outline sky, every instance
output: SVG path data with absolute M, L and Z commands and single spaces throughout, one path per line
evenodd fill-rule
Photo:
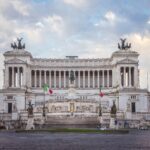
M 150 77 L 150 58 L 149 54 L 150 48 L 150 0 L 0 0 L 0 59 L 0 66 L 1 72 L 3 68 L 2 64 L 3 60 L 2 55 L 5 51 L 10 50 L 10 43 L 15 41 L 17 37 L 23 37 L 23 43 L 26 43 L 26 50 L 30 51 L 34 57 L 51 58 L 64 58 L 65 56 L 72 55 L 79 56 L 79 58 L 109 58 L 113 52 L 117 50 L 117 44 L 120 38 L 127 38 L 127 41 L 132 43 L 132 50 L 136 51 L 140 54 L 139 58 L 140 78 L 140 84 L 142 88 L 147 88 L 147 72 Z M 0 73 L 1 78 L 0 83 L 3 81 L 1 73 Z

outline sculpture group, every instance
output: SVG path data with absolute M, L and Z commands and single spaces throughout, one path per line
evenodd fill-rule
M 12 43 L 11 42 L 11 47 L 14 49 L 25 49 L 25 42 L 23 45 L 21 42 L 23 38 L 17 38 L 18 43 L 16 45 L 16 42 Z
M 121 39 L 121 46 L 118 42 L 118 49 L 122 50 L 126 50 L 131 48 L 131 43 L 126 43 L 126 39 L 122 39 L 121 37 L 120 41 Z

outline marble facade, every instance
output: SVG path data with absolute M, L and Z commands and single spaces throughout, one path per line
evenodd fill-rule
M 27 51 L 24 48 L 20 49 L 15 48 L 4 53 L 5 60 L 4 79 L 4 86 L 0 93 L 0 115 L 3 120 L 12 120 L 15 112 L 19 117 L 25 118 L 29 101 L 33 104 L 34 112 L 34 116 L 41 116 L 43 105 L 46 107 L 46 118 L 49 123 L 58 123 L 61 117 L 67 118 L 71 117 L 70 123 L 80 124 L 81 120 L 84 119 L 83 123 L 96 123 L 99 115 L 100 104 L 102 108 L 102 114 L 105 116 L 110 113 L 110 109 L 114 100 L 116 104 L 118 116 L 124 120 L 137 120 L 141 118 L 150 119 L 150 93 L 145 89 L 140 89 L 139 82 L 139 62 L 138 58 L 139 54 L 131 49 L 120 49 L 112 53 L 111 58 L 96 58 L 98 59 L 79 58 L 76 56 L 67 56 L 66 58 L 58 59 L 53 59 L 35 58 Z M 48 84 L 53 91 L 53 94 L 44 93 L 42 88 L 44 84 Z M 70 72 L 73 71 L 75 78 L 73 89 L 70 89 Z M 70 90 L 74 90 L 75 94 L 74 98 L 68 95 Z M 103 97 L 99 97 L 99 87 L 102 86 Z M 63 119 L 63 123 L 68 121 Z M 76 119 L 81 117 L 82 119 Z

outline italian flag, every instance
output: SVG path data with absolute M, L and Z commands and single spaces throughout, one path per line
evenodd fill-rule
M 101 91 L 102 87 L 101 85 L 100 87 L 100 91 L 99 96 L 102 97 L 104 96 L 104 93 Z
M 53 94 L 53 90 L 49 88 L 48 84 L 44 84 L 43 89 L 45 93 L 48 92 L 49 94 Z

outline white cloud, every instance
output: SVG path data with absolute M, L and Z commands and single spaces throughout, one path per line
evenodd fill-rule
M 116 16 L 112 11 L 108 11 L 105 15 L 105 17 L 108 21 L 113 22 L 116 20 Z
M 10 1 L 10 2 L 13 6 L 17 12 L 18 12 L 24 16 L 29 16 L 29 11 L 30 7 L 27 3 L 23 3 L 23 1 L 21 0 L 12 0 L 14 1 Z
M 48 16 L 46 19 L 45 17 L 43 23 L 46 27 L 47 28 L 52 32 L 54 32 L 60 35 L 62 35 L 63 34 L 65 29 L 65 25 L 64 21 L 62 17 L 57 15 L 52 15 L 54 16 Z
M 150 20 L 149 19 L 147 23 L 150 24 Z
M 10 1 L 12 0 L 8 1 L 4 0 L 0 0 L 0 12 L 8 12 L 6 11 L 11 9 L 11 10 L 15 9 L 15 11 L 16 11 L 20 14 L 24 16 L 29 16 L 30 12 L 29 14 L 30 7 L 31 9 L 30 5 L 27 5 L 29 4 L 22 1 L 24 0 L 16 0 Z
M 87 0 L 63 0 L 64 2 L 65 3 L 73 6 L 79 8 L 86 5 L 87 4 Z
M 110 25 L 113 26 L 117 24 L 118 23 L 120 23 L 125 22 L 123 23 L 127 22 L 127 19 L 119 16 L 120 15 L 117 15 L 113 12 L 111 11 L 109 11 L 105 13 L 102 19 L 101 18 L 98 22 L 94 23 L 94 26 L 98 27 L 96 26 L 106 27 L 110 27 Z
M 36 26 L 40 28 L 44 28 L 44 24 L 40 22 L 38 22 L 37 21 Z

